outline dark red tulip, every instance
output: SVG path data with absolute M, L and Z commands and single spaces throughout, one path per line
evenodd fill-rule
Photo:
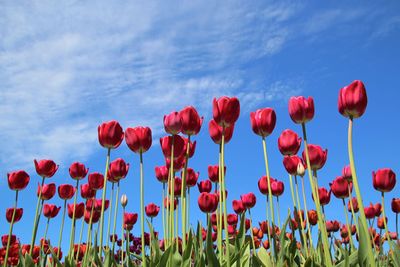
M 88 177 L 88 184 L 89 184 L 91 189 L 95 190 L 99 190 L 103 188 L 104 184 L 104 178 L 103 174 L 102 174 L 98 172 L 92 172 L 94 173 L 90 173 Z
M 23 170 L 19 170 L 7 174 L 9 188 L 12 190 L 22 190 L 26 188 L 30 180 L 30 176 Z
M 208 168 L 208 176 L 211 182 L 218 183 L 219 181 L 219 166 L 217 165 L 209 165 Z M 226 165 L 224 168 L 224 172 L 226 175 Z
M 198 188 L 200 193 L 205 192 L 210 193 L 212 188 L 212 185 L 210 181 L 208 180 L 204 180 L 199 183 L 198 184 Z
M 266 137 L 270 135 L 274 129 L 276 124 L 276 115 L 275 111 L 271 108 L 262 108 L 264 109 L 259 109 L 255 112 L 251 112 L 250 115 L 251 126 L 254 133 L 262 137 Z
M 186 186 L 188 187 L 192 187 L 196 185 L 198 180 L 199 174 L 199 172 L 196 173 L 192 168 L 187 168 L 186 182 Z M 183 177 L 183 171 L 181 174 L 181 177 Z
M 368 100 L 367 101 L 367 96 L 364 84 L 359 80 L 355 80 L 349 85 L 344 87 L 339 91 L 338 106 L 339 111 L 343 116 L 351 118 L 356 118 L 361 117 L 364 113 L 366 109 Z
M 373 180 L 373 185 L 375 189 L 381 192 L 390 192 L 394 187 L 396 183 L 396 175 L 392 170 L 388 168 L 383 168 L 385 169 L 380 169 L 376 172 L 372 172 Z
M 38 197 L 41 191 L 41 199 L 44 200 L 48 200 L 52 198 L 55 195 L 56 191 L 56 185 L 53 183 L 49 183 L 51 184 L 44 184 L 42 188 L 39 183 L 37 193 Z
M 92 198 L 95 196 L 96 192 L 96 190 L 93 190 L 89 184 L 82 184 L 81 187 L 81 196 L 83 199 L 87 199 Z
M 381 215 L 382 211 L 382 207 L 381 203 L 377 202 L 379 203 L 377 203 L 373 205 L 375 212 L 375 217 L 379 217 Z
M 85 209 L 85 207 L 84 203 L 77 203 L 74 207 L 74 204 L 69 204 L 67 205 L 68 213 L 69 218 L 73 219 L 73 213 L 75 208 L 75 219 L 79 219 L 83 217 Z
M 88 199 L 86 203 L 87 208 L 89 205 L 90 207 L 90 203 L 88 206 L 88 202 L 92 202 L 92 205 L 94 202 L 94 209 L 98 211 L 101 211 L 102 207 L 102 199 L 95 199 L 94 201 L 90 199 Z M 109 206 L 109 200 L 106 199 L 105 201 L 104 210 L 107 210 Z
M 244 212 L 245 210 L 245 206 L 243 204 L 242 200 L 233 200 L 232 203 L 233 210 L 234 210 L 236 214 L 240 214 Z
M 166 166 L 159 166 L 155 167 L 155 173 L 157 180 L 163 183 L 167 183 L 168 181 L 169 170 L 168 169 Z
M 171 158 L 172 146 L 172 140 L 174 140 L 174 158 L 177 158 L 181 156 L 185 152 L 184 147 L 185 149 L 185 143 L 184 139 L 180 136 L 179 135 L 175 135 L 173 136 L 167 136 L 160 138 L 160 142 L 162 150 L 163 153 L 165 158 Z
M 397 214 L 398 213 L 400 213 L 400 198 L 393 198 L 391 202 L 391 208 L 393 212 Z
M 100 145 L 106 148 L 113 149 L 118 148 L 121 143 L 122 142 L 124 137 L 124 133 L 122 127 L 117 121 L 113 120 L 111 121 L 102 123 L 102 124 L 98 126 L 98 138 Z
M 135 225 L 137 221 L 138 217 L 138 214 L 136 213 L 131 213 L 125 212 L 123 218 L 123 223 L 126 224 L 131 225 Z
M 289 129 L 285 129 L 281 134 L 278 139 L 278 148 L 282 155 L 296 155 L 298 152 L 301 145 L 301 143 L 302 139 L 293 131 Z
M 299 97 L 291 97 L 289 100 L 289 113 L 291 118 L 295 123 L 300 124 L 305 123 L 311 120 L 314 116 L 314 102 L 312 97 L 308 97 L 306 100 L 306 98 L 302 96 L 297 96 Z
M 145 208 L 145 212 L 147 216 L 152 218 L 157 216 L 159 212 L 160 208 L 160 207 L 153 203 L 148 204 Z
M 66 200 L 70 199 L 74 196 L 76 189 L 76 188 L 69 184 L 61 184 L 63 185 L 59 185 L 58 190 L 58 194 L 61 199 Z
M 227 221 L 228 225 L 236 225 L 238 222 L 238 216 L 235 214 L 228 214 L 227 217 Z
M 8 208 L 6 210 L 6 219 L 10 224 L 11 222 L 14 210 L 15 209 L 15 212 L 14 223 L 19 221 L 22 217 L 23 213 L 23 208 Z
M 189 146 L 189 155 L 188 153 L 189 158 L 192 158 L 195 152 L 196 148 L 196 141 L 192 142 L 193 141 L 190 141 Z M 186 155 L 186 152 L 188 143 L 189 139 L 184 137 L 183 138 L 185 142 L 184 150 L 185 152 L 184 154 Z
M 267 195 L 269 192 L 268 188 L 269 188 L 268 184 L 268 180 L 267 176 L 263 176 L 259 179 L 258 183 L 258 187 L 259 189 L 262 194 Z M 270 182 L 272 186 L 272 182 L 277 181 L 274 178 L 270 177 Z
M 375 216 L 375 210 L 373 205 L 372 204 L 371 202 L 370 205 L 365 207 L 364 210 L 365 215 L 367 219 L 373 219 Z
M 88 170 L 83 163 L 77 162 L 75 162 L 71 164 L 69 168 L 69 173 L 71 177 L 72 178 L 76 180 L 80 180 L 86 177 Z
M 308 149 L 310 164 L 311 169 L 314 170 L 318 170 L 322 168 L 324 166 L 327 159 L 327 149 L 323 150 L 320 146 L 311 144 L 308 144 Z M 306 158 L 305 149 L 302 154 L 302 155 L 304 162 L 306 162 Z
M 303 161 L 301 158 L 296 155 L 290 156 L 286 155 L 283 160 L 283 164 L 287 172 L 291 175 L 297 175 L 297 172 L 298 166 L 301 162 L 302 163 L 304 167 Z
M 58 207 L 56 205 L 50 204 L 44 204 L 43 209 L 43 215 L 47 218 L 53 218 L 57 216 L 62 206 Z
M 327 221 L 326 223 L 326 227 L 328 232 L 335 232 L 339 231 L 340 227 L 340 223 L 338 221 L 334 220 L 332 221 Z
M 215 97 L 213 100 L 213 118 L 217 124 L 221 126 L 228 127 L 234 124 L 238 118 L 240 113 L 240 105 L 239 100 L 235 97 L 229 98 L 231 97 L 224 96 L 217 99 Z
M 211 213 L 215 211 L 217 209 L 218 205 L 218 198 L 215 194 L 211 193 L 203 192 L 199 195 L 198 202 L 198 203 L 200 210 L 206 213 Z
M 152 132 L 150 128 L 148 127 L 147 127 L 140 126 L 132 128 L 130 127 L 125 130 L 125 141 L 128 146 L 133 152 L 138 153 L 143 153 L 147 151 L 148 151 L 152 144 Z
M 86 223 L 90 223 L 90 219 L 92 216 L 92 223 L 97 223 L 99 221 L 101 213 L 100 211 L 94 210 L 93 213 L 89 210 L 85 209 L 84 215 L 84 219 Z
M 170 204 L 170 200 L 169 197 L 165 197 L 164 200 L 164 207 L 167 209 L 169 209 Z M 174 210 L 176 209 L 179 203 L 177 198 L 175 198 L 174 201 Z
M 318 221 L 318 219 L 317 212 L 314 210 L 308 210 L 307 214 L 309 222 L 312 226 L 316 225 Z
M 349 197 L 349 185 L 350 187 L 350 193 L 352 190 L 352 183 L 349 183 L 348 180 L 345 179 L 341 176 L 335 178 L 331 184 L 330 185 L 331 190 L 335 197 L 342 199 Z
M 10 245 L 17 244 L 17 239 L 15 235 L 10 235 L 12 236 L 7 235 L 3 235 L 1 238 L 2 243 L 3 247 L 6 247 L 8 242 L 9 236 L 10 238 Z
M 182 186 L 182 182 L 181 178 L 177 177 L 175 177 L 174 182 L 174 193 L 175 197 L 180 197 L 181 195 Z M 171 189 L 172 189 L 170 185 L 169 189 L 169 193 L 171 193 Z
M 34 162 L 36 171 L 38 175 L 45 178 L 49 178 L 53 176 L 56 172 L 58 169 L 58 165 L 52 160 L 45 159 L 38 161 L 35 158 Z
M 215 190 L 214 194 L 216 194 L 218 198 L 219 199 L 222 199 L 222 197 L 220 198 L 219 191 L 220 190 Z M 225 190 L 225 197 L 227 200 L 228 196 L 228 192 L 229 191 Z
M 203 119 L 204 118 L 199 116 L 197 110 L 192 106 L 187 106 L 179 112 L 181 119 L 182 125 L 181 129 L 183 134 L 190 135 L 194 135 L 198 134 L 201 128 L 203 120 Z
M 176 158 L 174 158 L 174 164 L 173 169 L 174 167 L 174 172 L 178 172 L 183 168 L 184 168 L 186 160 L 185 154 L 182 154 L 180 157 Z M 171 167 L 171 163 L 170 158 L 165 158 L 165 162 L 168 169 Z
M 388 218 L 386 216 L 384 220 L 384 217 L 379 217 L 377 221 L 377 227 L 380 229 L 385 229 L 385 221 L 387 225 L 388 222 Z
M 164 116 L 163 123 L 164 121 L 164 128 L 167 133 L 172 135 L 176 135 L 181 132 L 182 128 L 182 119 L 179 113 L 179 112 L 174 111 L 176 112 L 172 112 L 169 114 Z
M 351 203 L 353 207 L 354 212 L 357 213 L 359 211 L 358 202 L 356 197 L 353 197 L 351 201 L 353 202 Z M 348 202 L 348 211 L 351 212 L 351 210 L 350 199 Z
M 352 179 L 352 177 L 350 165 L 345 166 L 342 170 L 342 177 L 349 181 L 353 180 Z
M 284 191 L 284 183 L 280 181 L 276 180 L 272 182 L 271 183 L 271 187 L 272 195 L 276 197 L 278 197 L 282 195 Z
M 252 193 L 251 192 L 246 194 L 241 195 L 241 199 L 245 208 L 248 209 L 253 208 L 255 206 L 256 202 L 256 196 Z
M 215 142 L 213 143 L 220 144 L 222 141 L 222 127 L 217 124 L 216 121 L 212 120 L 210 120 L 209 125 L 209 132 L 211 139 Z M 225 128 L 224 131 L 224 143 L 228 143 L 231 139 L 233 134 L 234 128 L 234 124 L 229 125 L 231 126 Z
M 129 163 L 127 164 L 122 158 L 118 158 L 116 159 L 110 163 L 109 168 L 108 179 L 112 182 L 117 182 L 122 179 L 125 178 L 128 172 L 129 168 Z
M 320 187 L 319 189 L 318 187 L 318 192 L 320 203 L 322 206 L 327 205 L 330 201 L 331 191 L 329 191 L 325 188 L 324 187 Z M 312 196 L 312 197 L 314 201 L 313 194 Z

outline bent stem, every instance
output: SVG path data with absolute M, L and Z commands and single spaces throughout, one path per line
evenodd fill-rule
M 38 197 L 35 214 L 34 224 L 31 241 L 30 250 L 29 254 L 32 255 L 34 245 L 36 237 L 40 215 L 38 212 L 40 207 L 42 192 L 43 184 L 44 186 L 45 177 L 42 177 L 42 181 Z
M 75 239 L 75 233 L 76 221 L 75 216 L 76 206 L 79 184 L 79 180 L 76 180 L 75 195 L 74 194 L 73 211 L 72 222 L 71 226 L 70 239 L 70 251 L 72 250 Z M 68 256 L 71 257 L 71 256 L 72 255 Z
M 191 136 L 189 135 L 188 135 L 186 151 L 184 168 L 182 178 L 181 195 L 181 199 L 182 203 L 181 206 L 182 232 L 182 247 L 183 251 L 185 251 L 186 245 L 186 196 L 186 186 L 187 172 L 189 156 L 190 148 L 190 140 Z
M 101 210 L 99 228 L 100 226 L 100 237 L 99 254 L 100 258 L 101 258 L 103 247 L 103 237 L 104 219 L 105 201 L 107 186 L 107 180 L 109 165 L 110 158 L 110 154 L 111 148 L 108 148 L 107 153 L 106 164 L 104 176 L 104 181 L 102 197 L 102 203 Z
M 309 178 L 309 181 L 312 189 L 312 193 L 316 207 L 317 214 L 318 220 L 318 227 L 321 233 L 323 248 L 324 255 L 327 267 L 328 266 L 332 266 L 332 262 L 329 245 L 327 232 L 326 230 L 326 226 L 323 219 L 321 211 L 321 207 L 318 195 L 318 191 L 315 186 L 313 176 L 311 172 L 310 160 L 309 157 L 307 139 L 306 132 L 305 123 L 302 123 L 303 138 L 304 142 L 304 146 L 306 157 L 307 170 Z
M 57 254 L 57 258 L 59 257 L 59 253 L 60 253 L 62 237 L 64 224 L 65 219 L 66 207 L 67 200 L 65 198 L 64 202 L 63 211 L 62 221 L 59 234 L 59 238 Z
M 225 236 L 226 250 L 227 266 L 231 266 L 230 261 L 230 254 L 229 241 L 227 217 L 226 193 L 225 186 L 225 173 L 223 168 L 221 168 L 222 194 L 223 209 L 224 215 L 223 214 L 224 224 Z M 221 151 L 221 166 L 225 166 L 224 159 L 224 145 L 225 139 L 224 137 L 225 133 L 225 128 L 224 126 L 222 130 Z
M 148 266 L 147 265 L 145 257 L 145 248 L 144 229 L 144 188 L 143 169 L 143 154 L 141 150 L 140 152 L 140 195 L 141 215 L 141 240 L 142 250 L 141 248 L 142 256 L 142 262 L 144 267 Z
M 114 255 L 115 241 L 115 237 L 114 239 L 116 232 L 116 222 L 118 211 L 118 204 L 119 194 L 120 186 L 120 182 L 118 181 L 117 185 L 117 189 L 115 197 L 115 207 L 114 214 L 113 227 L 113 231 L 112 250 L 112 251 Z
M 10 225 L 9 232 L 7 240 L 6 252 L 4 260 L 4 267 L 8 266 L 7 265 L 9 250 L 11 239 L 13 227 L 14 222 L 16 213 L 18 198 L 18 190 L 16 190 L 15 201 L 12 217 Z
M 368 227 L 364 210 L 364 207 L 359 186 L 355 166 L 353 152 L 352 136 L 353 124 L 353 120 L 354 119 L 350 118 L 348 128 L 348 152 L 349 158 L 352 177 L 353 183 L 356 193 L 356 195 L 359 207 L 359 214 L 360 212 L 359 220 L 361 220 L 362 232 L 359 232 L 360 235 L 363 234 L 368 237 L 369 235 Z M 367 241 L 366 247 L 367 247 L 369 263 L 372 267 L 376 267 L 375 262 L 373 254 L 371 241 L 370 238 L 366 238 L 366 243 Z

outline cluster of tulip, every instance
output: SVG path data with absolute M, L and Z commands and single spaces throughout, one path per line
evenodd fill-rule
M 10 189 L 15 191 L 15 205 L 6 210 L 6 218 L 10 225 L 9 234 L 2 236 L 3 246 L 0 250 L 0 263 L 4 266 L 34 266 L 61 265 L 63 254 L 61 250 L 62 235 L 66 213 L 72 219 L 68 252 L 64 259 L 65 266 L 193 266 L 268 266 L 316 264 L 326 266 L 350 266 L 356 264 L 374 266 L 384 263 L 388 265 L 399 266 L 400 258 L 397 221 L 400 210 L 400 198 L 393 198 L 390 206 L 396 217 L 396 232 L 388 230 L 384 194 L 393 190 L 396 183 L 396 175 L 390 168 L 380 169 L 373 173 L 372 182 L 375 189 L 381 193 L 382 199 L 380 203 L 364 207 L 357 178 L 352 145 L 352 132 L 354 119 L 361 117 L 366 110 L 367 96 L 364 84 L 358 80 L 339 90 L 338 111 L 349 120 L 348 137 L 348 147 L 349 165 L 344 167 L 341 174 L 331 182 L 329 189 L 319 186 L 317 176 L 319 170 L 324 167 L 327 157 L 327 150 L 307 142 L 306 124 L 314 118 L 314 98 L 292 97 L 289 101 L 289 114 L 294 123 L 301 125 L 302 139 L 294 130 L 286 129 L 278 137 L 278 147 L 283 157 L 283 165 L 287 172 L 293 206 L 293 217 L 290 212 L 285 221 L 281 221 L 279 198 L 284 193 L 285 183 L 271 176 L 268 160 L 267 137 L 273 132 L 276 122 L 276 114 L 272 108 L 264 108 L 250 113 L 252 132 L 261 137 L 266 174 L 258 180 L 258 188 L 265 197 L 267 206 L 265 220 L 259 222 L 259 228 L 253 224 L 251 213 L 257 202 L 255 194 L 250 192 L 231 202 L 234 213 L 227 213 L 227 190 L 225 184 L 225 145 L 231 140 L 240 112 L 240 104 L 237 98 L 223 97 L 213 100 L 213 117 L 208 126 L 210 137 L 219 147 L 219 164 L 208 166 L 208 179 L 198 182 L 199 174 L 188 165 L 196 150 L 196 142 L 191 140 L 201 129 L 203 121 L 194 107 L 190 106 L 164 116 L 164 126 L 167 136 L 160 138 L 161 149 L 165 159 L 165 165 L 155 167 L 155 177 L 163 184 L 161 208 L 153 203 L 144 206 L 144 191 L 143 154 L 152 146 L 152 135 L 150 127 L 140 127 L 123 129 L 117 121 L 105 122 L 98 127 L 99 144 L 107 150 L 105 173 L 89 172 L 83 163 L 73 162 L 69 169 L 70 177 L 76 181 L 75 185 L 65 184 L 57 186 L 45 180 L 55 175 L 59 166 L 52 160 L 34 161 L 37 174 L 43 178 L 37 189 L 37 203 L 30 244 L 21 244 L 13 232 L 13 225 L 22 219 L 23 209 L 18 207 L 18 193 L 27 187 L 31 176 L 23 170 L 8 173 L 8 184 Z M 119 147 L 124 139 L 128 147 L 135 153 L 139 154 L 140 168 L 140 214 L 127 212 L 128 197 L 123 194 L 120 198 L 120 182 L 128 175 L 129 165 L 120 157 L 110 162 L 111 151 Z M 197 229 L 197 236 L 188 223 L 190 196 L 190 189 L 197 185 L 200 193 L 197 202 L 200 210 L 206 214 L 208 228 L 202 228 L 200 220 Z M 47 235 L 50 220 L 57 216 L 62 207 L 47 203 L 56 193 L 56 188 L 60 199 L 64 200 L 58 245 L 53 247 Z M 342 202 L 346 223 L 326 220 L 324 208 L 330 201 L 331 193 Z M 161 209 L 163 237 L 160 241 L 152 225 L 152 219 L 158 215 Z M 47 218 L 46 228 L 39 244 L 35 243 L 41 215 Z M 305 181 L 306 171 L 315 209 L 307 208 Z M 122 206 L 123 220 L 120 239 L 116 233 L 116 221 L 119 205 Z M 140 217 L 141 236 L 135 238 L 130 232 Z M 78 243 L 75 237 L 76 221 L 82 219 Z M 318 229 L 318 241 L 313 240 L 312 230 L 315 225 Z M 88 226 L 86 241 L 82 241 L 84 224 Z M 144 222 L 145 214 L 150 220 L 147 233 Z M 103 229 L 106 210 L 108 214 L 107 230 Z M 107 197 L 107 186 L 111 185 L 111 195 Z M 379 233 L 373 228 L 376 217 Z M 385 242 L 389 244 L 386 255 L 383 247 Z M 304 149 L 301 156 L 297 155 L 303 143 Z M 178 217 L 181 221 L 181 230 L 179 236 Z M 78 203 L 79 192 L 84 202 Z M 339 231 L 341 238 L 336 238 L 334 233 Z M 87 176 L 87 183 L 78 185 Z M 97 198 L 97 191 L 101 191 L 101 198 Z M 103 247 L 103 239 L 108 240 Z

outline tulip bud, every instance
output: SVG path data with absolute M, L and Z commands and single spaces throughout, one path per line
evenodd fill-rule
M 128 202 L 128 198 L 127 198 L 126 194 L 123 194 L 121 197 L 120 201 L 122 206 L 125 208 Z
M 398 213 L 400 213 L 400 198 L 393 198 L 391 202 L 391 208 L 393 212 L 397 214 Z
M 302 177 L 304 176 L 305 172 L 305 168 L 304 164 L 300 161 L 298 165 L 297 166 L 297 175 L 301 176 Z

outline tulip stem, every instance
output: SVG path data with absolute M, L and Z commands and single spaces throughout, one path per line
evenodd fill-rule
M 269 168 L 268 158 L 266 141 L 265 137 L 262 137 L 262 140 L 264 157 L 268 186 L 268 195 L 271 215 L 272 223 L 272 227 L 273 249 L 275 257 L 277 257 L 278 256 L 277 251 L 277 247 L 275 235 L 275 222 L 274 211 L 272 195 L 271 186 L 271 182 Z
M 384 223 L 385 230 L 387 237 L 387 239 L 389 243 L 390 248 L 393 252 L 393 248 L 392 244 L 391 239 L 387 225 L 387 221 L 385 220 L 387 220 L 385 214 L 385 204 L 384 197 L 384 193 L 383 191 L 381 195 L 382 197 L 382 216 Z
M 15 201 L 13 212 L 10 224 L 9 233 L 7 240 L 6 252 L 4 260 L 4 267 L 8 266 L 7 265 L 9 250 L 10 245 L 11 241 L 13 226 L 15 218 L 17 208 L 18 196 L 18 190 L 16 190 Z
M 29 254 L 32 256 L 33 249 L 36 237 L 38 227 L 38 223 L 40 218 L 40 214 L 38 214 L 39 209 L 41 201 L 42 192 L 43 184 L 44 186 L 45 177 L 42 177 L 42 181 L 41 186 L 39 192 L 36 208 L 35 215 L 34 224 L 31 241 L 30 250 Z
M 398 213 L 396 213 L 396 232 L 397 238 L 399 238 L 398 227 Z
M 365 235 L 365 237 L 369 237 L 369 233 L 363 203 L 359 186 L 356 172 L 354 159 L 353 152 L 352 135 L 353 127 L 353 120 L 350 116 L 348 128 L 348 152 L 349 158 L 352 177 L 353 183 L 356 193 L 357 200 L 359 207 L 359 211 L 360 215 L 359 220 L 361 220 L 362 232 L 359 232 L 360 235 Z M 369 263 L 371 267 L 375 267 L 375 262 L 373 254 L 371 241 L 370 238 L 365 238 L 366 242 L 365 246 L 367 247 Z
M 352 199 L 352 192 L 350 186 L 350 182 L 348 185 L 349 199 L 350 199 L 349 201 L 352 215 L 351 222 L 351 227 L 353 224 L 353 220 L 355 223 L 356 231 L 359 235 L 360 233 L 357 222 L 357 218 L 356 218 L 354 209 L 352 201 L 353 197 Z
M 113 226 L 113 230 L 112 251 L 114 255 L 115 242 L 116 226 L 116 221 L 118 213 L 118 203 L 119 195 L 120 185 L 119 180 L 117 184 L 117 189 L 115 197 L 115 206 L 114 215 Z
M 70 251 L 72 250 L 75 240 L 75 234 L 76 220 L 75 216 L 76 208 L 77 197 L 78 193 L 79 179 L 77 179 L 76 182 L 75 193 L 73 205 L 73 211 L 72 222 L 70 236 Z M 71 260 L 71 255 L 72 257 L 74 256 L 70 254 L 69 256 Z
M 85 263 L 87 259 L 88 252 L 91 246 L 92 239 L 91 237 L 93 217 L 94 208 L 96 199 L 96 194 L 91 200 L 91 206 L 92 204 L 90 215 L 88 229 L 87 233 L 87 237 L 86 241 L 87 243 L 87 247 L 85 251 L 84 262 Z M 97 192 L 96 193 L 97 195 Z
M 219 162 L 218 169 L 218 180 L 219 200 L 218 206 L 219 206 L 216 214 L 217 220 L 217 230 L 218 228 L 217 236 L 218 240 L 217 240 L 219 255 L 219 262 L 221 266 L 222 264 L 223 255 L 222 244 L 222 190 L 221 192 L 222 176 L 221 171 L 223 167 L 221 164 L 222 146 L 220 143 L 219 148 L 219 155 L 218 164 Z M 217 189 L 217 183 L 216 185 L 216 191 Z
M 224 160 L 224 156 L 225 136 L 225 128 L 224 125 L 222 130 L 221 151 L 221 171 L 222 191 L 222 198 L 224 213 L 224 224 L 225 236 L 226 248 L 227 266 L 231 266 L 230 255 L 230 247 L 228 231 L 227 214 L 226 196 L 225 183 L 225 174 L 224 167 L 225 165 Z
M 190 187 L 186 190 L 188 190 L 187 195 L 187 206 L 186 204 L 187 208 L 186 211 L 187 212 L 186 216 L 186 220 L 189 220 L 186 222 L 185 220 L 185 222 L 187 225 L 187 229 L 191 228 L 189 227 L 190 223 L 190 216 L 189 218 L 190 212 Z
M 348 234 L 350 242 L 350 248 L 352 248 L 348 251 L 351 252 L 351 249 L 355 250 L 354 244 L 352 239 L 351 228 L 349 221 L 348 214 L 345 201 L 343 197 L 342 199 L 342 203 L 343 203 L 344 210 L 346 221 Z
M 164 243 L 167 239 L 166 236 L 167 232 L 166 234 L 165 215 L 165 208 L 164 204 L 165 198 L 165 183 L 163 182 L 162 199 L 161 203 L 162 209 L 162 217 L 163 231 L 163 235 Z
M 255 244 L 253 231 L 252 220 L 251 212 L 249 208 L 248 211 L 249 211 L 250 223 L 250 229 L 252 244 L 253 250 L 253 254 L 257 253 L 256 252 L 256 249 Z
M 304 146 L 306 157 L 307 170 L 309 178 L 309 181 L 312 189 L 312 193 L 316 207 L 317 214 L 318 220 L 318 226 L 321 233 L 323 248 L 324 255 L 325 259 L 325 263 L 328 267 L 332 266 L 332 262 L 329 245 L 327 233 L 326 229 L 326 225 L 323 218 L 321 211 L 321 207 L 318 195 L 318 189 L 315 187 L 314 182 L 313 176 L 311 172 L 310 158 L 309 157 L 307 139 L 305 123 L 302 123 L 303 138 L 304 142 Z
M 278 222 L 279 227 L 281 227 L 280 213 L 279 198 L 280 197 L 276 197 L 277 207 Z
M 78 262 L 80 248 L 82 241 L 83 232 L 84 228 L 84 223 L 85 221 L 83 217 L 82 220 L 80 232 L 79 237 L 79 241 L 77 249 L 77 255 L 75 257 L 75 261 Z
M 182 177 L 181 196 L 181 200 L 182 204 L 181 204 L 182 234 L 182 247 L 183 251 L 185 251 L 186 245 L 186 189 L 187 171 L 189 158 L 190 148 L 190 140 L 191 136 L 189 134 L 188 136 L 186 149 L 184 169 Z
M 302 175 L 301 177 L 302 189 L 302 194 L 304 207 L 304 211 L 306 215 L 306 219 L 308 232 L 310 244 L 310 247 L 313 248 L 313 243 L 311 231 L 311 226 L 309 222 L 308 211 L 306 198 L 305 191 L 304 179 Z
M 174 166 L 174 147 L 175 137 L 173 134 L 172 137 L 171 152 L 170 163 L 170 167 L 169 174 L 170 172 L 169 179 L 169 185 L 167 190 L 168 190 L 170 195 L 169 208 L 169 245 L 171 246 L 173 245 L 174 237 L 174 203 L 174 185 L 175 181 Z M 172 267 L 172 257 L 173 253 L 169 253 L 169 263 L 171 267 Z
M 64 202 L 63 211 L 62 221 L 59 234 L 59 238 L 57 254 L 57 259 L 59 256 L 59 255 L 61 248 L 61 244 L 63 231 L 64 223 L 65 219 L 66 207 L 67 200 L 65 198 Z
M 267 222 L 266 220 L 267 226 L 267 234 L 269 243 L 271 244 L 271 240 L 270 225 L 269 213 L 268 210 L 269 212 L 268 207 L 268 196 L 266 196 L 266 204 L 267 202 L 266 209 L 266 216 Z
M 43 250 L 43 246 L 46 241 L 47 234 L 50 220 L 50 216 L 47 220 L 45 231 L 43 239 L 44 242 L 41 244 L 41 251 L 45 254 L 47 253 L 44 251 Z
M 295 210 L 297 209 L 295 196 L 294 195 L 294 190 L 293 185 L 292 176 L 293 175 L 289 174 L 290 187 L 292 199 L 293 205 Z
M 141 248 L 142 256 L 142 263 L 144 267 L 148 266 L 147 265 L 145 252 L 145 248 L 144 229 L 144 183 L 143 164 L 143 154 L 141 150 L 139 154 L 140 156 L 140 195 L 141 215 L 141 240 L 142 250 Z
M 124 226 L 124 219 L 122 219 L 122 232 L 121 230 L 122 234 L 122 238 L 121 255 L 121 265 L 124 266 L 124 248 L 126 249 L 125 241 Z M 125 208 L 123 205 L 123 214 L 122 218 L 124 217 L 125 213 Z M 126 250 L 125 253 L 127 253 Z
M 113 203 L 114 191 L 115 182 L 112 182 L 111 186 L 111 193 L 109 207 L 108 221 L 107 226 L 107 234 L 106 238 L 107 242 L 107 247 L 109 247 L 109 243 L 111 230 L 111 216 L 113 207 Z M 118 204 L 116 201 L 115 205 L 117 206 Z
M 109 165 L 111 148 L 108 148 L 107 153 L 105 170 L 104 177 L 103 189 L 102 196 L 102 203 L 101 210 L 99 228 L 100 226 L 100 238 L 99 253 L 99 257 L 101 258 L 103 247 L 103 233 L 104 219 L 105 201 L 107 186 L 107 180 Z
M 300 201 L 298 183 L 297 176 L 295 176 L 295 185 L 297 202 L 299 210 L 295 210 L 297 213 L 298 218 L 299 216 L 300 224 L 299 231 L 301 231 L 303 238 L 304 243 L 306 247 L 306 255 L 309 256 L 309 251 L 308 249 L 307 240 L 304 228 L 304 224 L 303 215 L 301 212 L 301 205 Z M 307 223 L 307 227 L 309 232 L 310 230 L 309 227 L 307 210 L 305 209 L 304 213 L 306 217 Z M 310 238 L 311 237 L 310 232 L 309 233 Z M 312 247 L 312 243 L 311 241 L 311 245 Z

